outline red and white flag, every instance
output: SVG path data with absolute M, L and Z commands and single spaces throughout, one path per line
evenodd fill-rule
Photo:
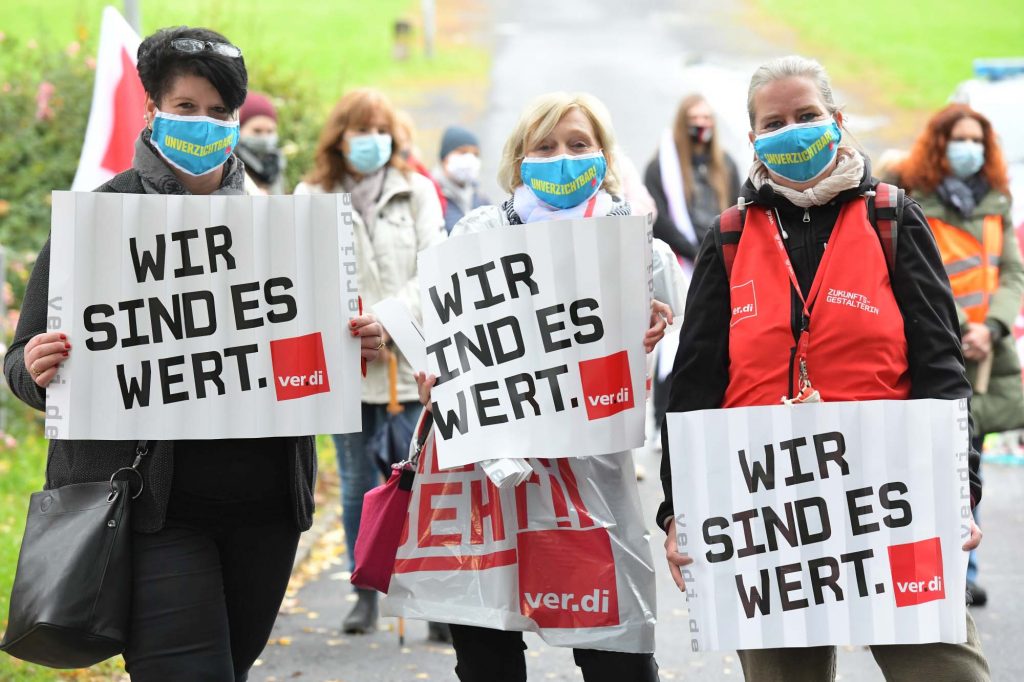
M 103 11 L 92 104 L 81 155 L 71 190 L 90 191 L 131 166 L 135 141 L 144 124 L 145 93 L 136 69 L 136 54 L 142 40 L 115 8 L 108 6 Z

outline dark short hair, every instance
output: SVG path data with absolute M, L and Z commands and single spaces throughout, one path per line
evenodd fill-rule
M 138 72 L 145 91 L 157 103 L 167 92 L 175 79 L 184 75 L 194 75 L 207 79 L 219 93 L 227 107 L 232 111 L 239 109 L 245 100 L 247 92 L 247 72 L 243 57 L 229 57 L 207 50 L 197 53 L 182 52 L 172 47 L 172 41 L 180 39 L 192 39 L 217 43 L 230 43 L 223 35 L 208 29 L 181 26 L 161 29 L 144 40 L 138 48 Z

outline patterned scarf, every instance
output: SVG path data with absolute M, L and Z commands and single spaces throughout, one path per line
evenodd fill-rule
M 569 209 L 555 209 L 540 202 L 529 188 L 521 185 L 514 192 L 512 197 L 501 205 L 511 225 L 551 220 L 583 218 L 587 202 Z M 606 216 L 632 215 L 632 210 L 628 202 L 616 196 L 611 195 L 604 190 L 599 190 L 592 215 L 596 217 Z
M 145 128 L 135 142 L 135 153 L 132 166 L 139 174 L 144 188 L 148 194 L 181 195 L 192 194 L 183 185 L 167 164 L 163 161 L 152 147 L 150 141 L 151 131 Z M 221 195 L 236 195 L 245 194 L 244 185 L 245 172 L 244 164 L 232 154 L 225 163 L 221 186 L 211 194 Z

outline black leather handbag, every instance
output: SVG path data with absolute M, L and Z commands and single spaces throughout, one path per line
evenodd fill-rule
M 54 668 L 84 668 L 123 652 L 127 640 L 131 601 L 130 499 L 141 494 L 143 483 L 138 467 L 148 452 L 147 441 L 139 441 L 133 466 L 118 469 L 108 481 L 74 484 L 32 494 L 10 602 L 8 626 L 0 649 L 19 659 Z M 136 491 L 132 485 L 132 477 L 139 483 Z M 128 474 L 128 480 L 118 478 Z

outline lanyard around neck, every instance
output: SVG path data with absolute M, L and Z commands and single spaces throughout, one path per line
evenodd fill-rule
M 803 307 L 804 324 L 805 328 L 811 316 L 810 312 L 818 295 L 834 249 L 829 249 L 826 241 L 824 254 L 812 283 L 811 289 L 806 298 L 803 293 L 787 250 L 783 241 L 781 220 L 777 211 L 765 209 L 769 221 L 775 228 L 772 235 L 774 244 L 786 269 L 792 287 L 799 297 Z

